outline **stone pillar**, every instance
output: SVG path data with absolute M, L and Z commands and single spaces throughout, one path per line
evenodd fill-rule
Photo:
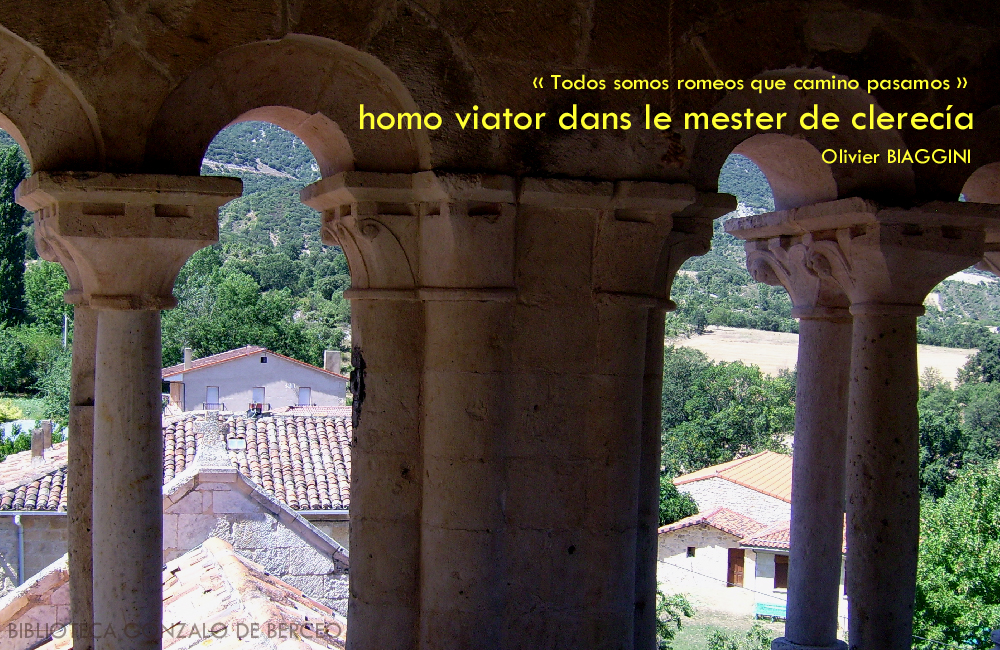
M 95 370 L 97 323 L 97 312 L 83 305 L 75 305 L 74 320 L 70 399 L 69 445 L 67 477 L 68 544 L 72 622 L 73 626 L 73 647 L 89 650 L 93 647 L 93 638 L 89 631 L 93 628 L 92 510 Z
M 785 635 L 772 642 L 773 650 L 816 648 L 847 648 L 837 637 L 844 512 L 844 475 L 852 328 L 848 298 L 833 279 L 821 277 L 812 267 L 810 252 L 798 223 L 762 224 L 754 218 L 727 221 L 725 230 L 746 241 L 747 268 L 757 281 L 785 287 L 793 304 L 793 316 L 800 319 L 793 460 L 791 526 Z
M 979 260 L 983 255 L 987 230 L 996 229 L 1000 209 L 970 204 L 933 203 L 915 209 L 883 209 L 859 199 L 847 199 L 745 219 L 743 226 L 799 238 L 808 267 L 824 282 L 834 281 L 850 299 L 853 329 L 846 468 L 847 520 L 847 587 L 849 598 L 849 637 L 852 648 L 901 650 L 910 648 L 917 555 L 919 516 L 916 322 L 925 296 L 939 281 Z
M 81 564 L 86 564 L 90 544 L 94 646 L 98 650 L 156 648 L 161 645 L 162 597 L 162 462 L 159 310 L 175 306 L 171 291 L 176 274 L 192 252 L 217 240 L 217 208 L 239 194 L 241 185 L 237 179 L 39 172 L 18 186 L 18 202 L 35 212 L 36 236 L 68 272 L 71 288 L 66 298 L 81 307 L 84 329 L 80 342 L 82 357 L 74 365 L 74 420 L 83 428 L 87 421 L 88 333 L 96 312 L 93 400 L 93 478 L 91 508 L 92 534 L 86 533 L 86 497 L 78 489 L 88 481 L 86 469 L 78 467 L 77 503 L 69 534 Z M 80 584 L 74 590 L 76 600 L 87 601 Z
M 302 191 L 305 203 L 324 211 L 325 241 L 343 246 L 351 267 L 355 333 L 365 365 L 352 480 L 352 547 L 357 558 L 352 566 L 349 645 L 354 650 L 394 648 L 554 648 L 633 647 L 640 465 L 659 463 L 641 453 L 649 311 L 665 304 L 668 272 L 681 263 L 669 257 L 675 215 L 699 199 L 690 186 L 526 180 L 517 198 L 513 179 L 493 176 L 379 175 L 353 172 L 324 180 Z M 707 241 L 712 216 L 693 209 L 676 220 L 701 224 L 698 235 Z M 388 392 L 397 377 L 405 377 L 404 391 Z

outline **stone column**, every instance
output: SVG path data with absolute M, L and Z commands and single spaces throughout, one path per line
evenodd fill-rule
M 95 367 L 97 324 L 97 312 L 79 301 L 81 293 L 80 280 L 70 257 L 63 263 L 59 256 L 58 242 L 47 240 L 37 228 L 35 234 L 36 249 L 42 259 L 63 264 L 71 284 L 68 300 L 75 301 L 69 415 L 69 429 L 67 474 L 68 558 L 70 577 L 71 611 L 74 649 L 91 650 L 93 646 L 93 595 L 92 548 L 92 485 Z
M 349 647 L 355 650 L 394 648 L 553 648 L 634 647 L 640 466 L 659 462 L 641 454 L 644 376 L 650 311 L 666 301 L 673 216 L 699 199 L 690 186 L 527 180 L 516 198 L 514 179 L 488 176 L 380 175 L 353 172 L 325 180 L 303 191 L 304 202 L 324 211 L 324 233 L 343 246 L 352 270 L 351 303 L 372 315 L 354 319 L 356 339 L 363 347 L 365 400 L 359 415 L 352 486 L 352 548 L 357 559 L 352 567 Z M 699 236 L 707 240 L 712 218 L 693 210 L 678 220 L 700 220 Z M 389 394 L 386 388 L 403 367 L 410 378 L 406 391 Z M 411 310 L 410 318 L 386 322 L 390 307 Z M 383 415 L 391 410 L 404 429 Z
M 73 629 L 73 647 L 89 650 L 93 647 L 93 639 L 90 632 L 93 628 L 92 503 L 93 479 L 94 405 L 97 322 L 97 311 L 79 304 L 74 307 L 74 320 L 70 398 L 69 447 L 67 473 L 68 561 L 70 576 L 71 609 Z
M 192 252 L 217 240 L 217 207 L 240 193 L 239 180 L 216 178 L 38 172 L 18 187 L 18 202 L 35 212 L 36 235 L 66 268 L 72 289 L 67 299 L 97 313 L 93 400 L 93 459 L 92 514 L 93 646 L 99 650 L 157 648 L 161 645 L 162 599 L 162 461 L 159 310 L 175 306 L 171 291 L 177 273 Z M 71 520 L 70 539 L 80 546 L 87 546 L 86 513 Z M 74 367 L 79 373 L 75 398 L 86 403 L 87 360 L 83 357 Z M 85 410 L 75 412 L 85 426 Z M 77 503 L 85 508 L 85 497 Z
M 934 203 L 910 210 L 882 208 L 859 199 L 847 199 L 751 218 L 755 227 L 798 230 L 809 266 L 822 280 L 836 282 L 850 299 L 853 329 L 846 468 L 847 520 L 847 587 L 849 599 L 849 637 L 852 648 L 901 650 L 910 648 L 917 556 L 919 515 L 916 323 L 925 296 L 939 281 L 979 260 L 984 252 L 986 231 L 996 228 L 1000 209 L 970 204 Z
M 812 235 L 804 234 L 800 223 L 793 221 L 769 223 L 753 217 L 728 221 L 725 230 L 746 241 L 747 268 L 757 281 L 785 287 L 793 303 L 793 316 L 800 319 L 793 460 L 790 550 L 785 635 L 772 642 L 773 650 L 816 648 L 847 648 L 837 637 L 844 512 L 845 454 L 852 327 L 848 299 L 836 282 L 815 272 L 807 243 Z

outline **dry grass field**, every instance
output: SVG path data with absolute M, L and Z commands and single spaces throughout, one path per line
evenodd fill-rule
M 666 344 L 701 349 L 712 361 L 742 361 L 747 364 L 759 366 L 763 372 L 774 376 L 780 369 L 792 369 L 795 365 L 797 356 L 798 334 L 721 327 L 714 327 L 702 335 L 696 335 L 689 338 L 668 339 Z M 927 366 L 937 368 L 944 378 L 954 383 L 957 372 L 976 350 L 919 345 L 918 350 L 918 362 L 921 374 Z

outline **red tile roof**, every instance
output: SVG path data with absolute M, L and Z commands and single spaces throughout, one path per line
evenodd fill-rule
M 288 415 L 250 419 L 239 417 L 222 420 L 228 424 L 226 438 L 246 443 L 246 449 L 229 449 L 231 464 L 269 495 L 294 510 L 348 510 L 350 505 L 351 444 L 352 434 L 351 417 L 348 410 L 338 416 Z M 30 450 L 9 456 L 0 465 L 0 511 L 66 511 L 66 449 L 68 442 L 54 445 L 43 464 L 31 465 Z M 166 484 L 194 461 L 200 436 L 194 424 L 205 415 L 190 416 L 165 423 L 163 428 L 164 460 L 163 480 Z
M 259 353 L 263 353 L 290 361 L 310 369 L 322 372 L 348 381 L 345 375 L 339 374 L 266 349 L 262 347 L 252 345 L 193 360 L 191 367 L 185 371 L 183 362 L 163 369 L 162 374 L 163 379 L 180 374 L 193 371 Z
M 208 646 L 224 650 L 242 648 L 280 648 L 284 650 L 315 650 L 344 648 L 346 640 L 346 620 L 329 608 L 306 596 L 299 589 L 269 574 L 259 565 L 237 554 L 229 543 L 217 538 L 210 538 L 201 545 L 165 565 L 163 572 L 163 626 L 162 645 L 164 649 Z M 41 613 L 23 607 L 2 621 L 13 626 L 26 621 L 35 622 Z M 46 650 L 65 650 L 72 645 L 72 634 L 68 631 L 40 646 Z M 29 587 L 24 593 L 28 602 L 42 607 L 40 588 Z M 69 580 L 68 571 L 62 571 L 61 583 L 45 586 L 50 591 Z M 55 625 L 68 623 L 67 618 Z
M 790 521 L 783 521 L 781 522 L 776 522 L 748 536 L 741 540 L 741 546 L 747 547 L 786 550 L 790 548 Z
M 742 514 L 723 507 L 718 507 L 705 513 L 700 513 L 659 528 L 658 534 L 668 533 L 698 525 L 707 525 L 740 538 L 745 537 L 765 528 L 766 525 Z
M 791 504 L 792 464 L 791 456 L 768 451 L 756 454 L 693 472 L 673 479 L 673 483 L 678 486 L 696 481 L 714 478 L 721 478 L 787 502 Z
M 235 439 L 245 441 L 246 449 L 229 449 L 230 461 L 237 469 L 271 496 L 294 510 L 348 510 L 350 503 L 350 485 L 352 424 L 349 414 L 333 417 L 303 416 L 277 416 L 255 419 L 242 417 L 228 418 L 227 441 Z M 183 471 L 194 459 L 200 434 L 195 431 L 196 417 L 187 417 L 164 426 L 164 484 Z

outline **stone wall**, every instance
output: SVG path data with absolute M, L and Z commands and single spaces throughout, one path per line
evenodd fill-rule
M 164 518 L 164 562 L 178 557 L 211 537 L 218 537 L 232 544 L 237 553 L 259 564 L 270 573 L 303 591 L 307 595 L 345 615 L 347 610 L 348 586 L 346 555 L 339 545 L 322 532 L 248 483 L 234 471 L 183 476 L 165 488 Z
M 345 519 L 338 519 L 338 520 L 314 518 L 314 516 L 309 516 L 305 518 L 314 526 L 329 537 L 345 548 L 349 550 L 349 521 Z
M 781 500 L 721 478 L 710 478 L 681 485 L 677 490 L 691 495 L 697 503 L 700 511 L 704 513 L 717 507 L 724 507 L 742 514 L 762 523 L 790 520 L 790 503 Z
M 24 537 L 24 558 L 25 580 L 36 574 L 66 553 L 67 549 L 66 533 L 67 523 L 65 514 L 54 515 L 23 515 L 21 519 Z M 1 516 L 0 524 L 0 595 L 5 595 L 17 586 L 18 553 L 17 530 L 13 516 Z
M 658 535 L 657 580 L 664 593 L 685 593 L 697 608 L 721 611 L 736 615 L 748 615 L 752 613 L 755 600 L 751 591 L 757 558 L 752 550 L 745 550 L 744 571 L 744 589 L 726 586 L 728 566 L 728 548 L 739 548 L 739 538 L 707 525 L 702 524 Z M 687 557 L 687 547 L 695 547 L 695 557 Z

